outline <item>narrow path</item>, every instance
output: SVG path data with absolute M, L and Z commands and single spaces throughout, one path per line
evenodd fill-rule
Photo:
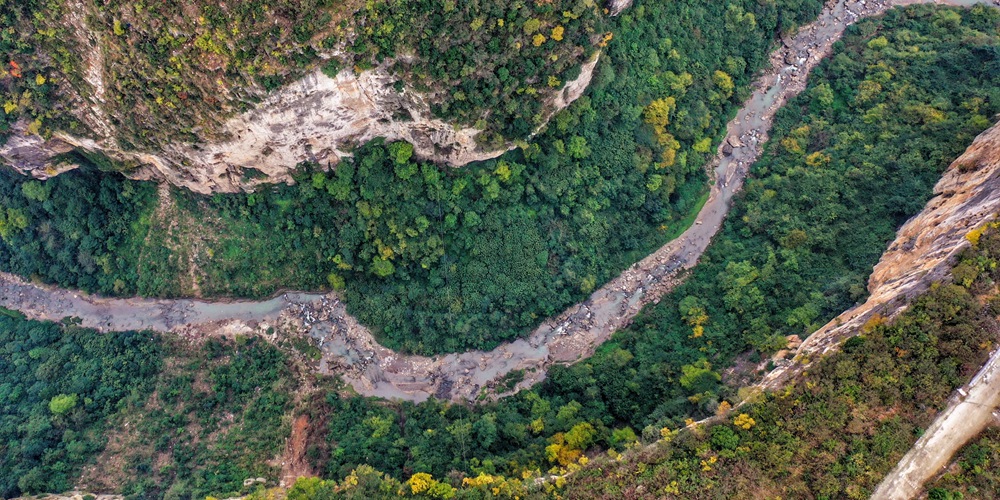
M 319 370 L 340 375 L 362 395 L 421 401 L 433 395 L 442 399 L 475 400 L 499 378 L 516 369 L 527 373 L 515 391 L 543 380 L 547 367 L 555 363 L 570 363 L 589 356 L 616 331 L 628 325 L 645 304 L 656 302 L 676 285 L 678 272 L 693 267 L 721 226 L 734 194 L 740 190 L 751 164 L 759 158 L 777 110 L 805 88 L 809 71 L 829 53 L 847 26 L 862 18 L 880 14 L 893 6 L 916 3 L 975 4 L 981 1 L 884 0 L 830 1 L 815 22 L 804 27 L 770 56 L 772 69 L 757 80 L 754 92 L 727 127 L 727 134 L 710 169 L 714 177 L 709 196 L 696 221 L 688 230 L 594 292 L 588 299 L 538 327 L 527 338 L 508 343 L 488 352 L 476 351 L 433 357 L 403 356 L 378 344 L 370 331 L 348 315 L 336 295 L 290 293 L 267 301 L 211 302 L 192 300 L 104 299 L 58 289 L 33 285 L 7 274 L 0 274 L 0 305 L 21 311 L 31 318 L 57 320 L 69 315 L 79 317 L 83 325 L 104 330 L 149 329 L 187 334 L 206 334 L 224 324 L 231 331 L 270 331 L 268 326 L 280 322 L 316 337 L 324 353 Z
M 939 473 L 949 463 L 952 455 L 994 421 L 996 414 L 995 410 L 1000 404 L 1000 349 L 997 349 L 977 375 L 965 386 L 957 390 L 950 399 L 948 408 L 944 410 L 897 465 L 883 480 L 872 495 L 872 500 L 908 500 L 917 496 L 922 490 L 925 482 Z

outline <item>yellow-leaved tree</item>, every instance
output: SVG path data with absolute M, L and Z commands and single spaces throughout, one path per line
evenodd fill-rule
M 663 149 L 661 153 L 661 160 L 656 167 L 661 168 L 671 167 L 676 162 L 676 154 L 680 147 L 680 143 L 667 131 L 667 127 L 670 123 L 670 118 L 671 114 L 676 108 L 676 100 L 672 97 L 667 97 L 652 101 L 644 110 L 644 122 L 650 125 L 653 129 L 657 142 Z
M 741 413 L 736 417 L 734 419 L 733 424 L 737 427 L 744 430 L 748 430 L 752 428 L 756 423 L 754 419 L 745 413 Z

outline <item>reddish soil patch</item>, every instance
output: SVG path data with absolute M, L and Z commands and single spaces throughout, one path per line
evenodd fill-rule
M 304 414 L 297 417 L 293 422 L 287 448 L 282 461 L 282 474 L 281 487 L 290 487 L 297 478 L 315 476 L 306 454 L 309 430 L 309 416 Z

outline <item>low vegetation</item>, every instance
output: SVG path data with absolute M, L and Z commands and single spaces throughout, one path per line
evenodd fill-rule
M 218 129 L 227 116 L 257 104 L 265 95 L 323 63 L 323 54 L 344 44 L 348 31 L 346 23 L 359 1 L 291 0 L 276 4 L 260 0 L 249 0 L 226 4 L 202 1 L 147 1 L 131 2 L 115 0 L 107 2 L 81 2 L 45 12 L 50 25 L 74 16 L 83 18 L 87 32 L 98 41 L 107 96 L 105 110 L 117 132 L 116 140 L 126 149 L 163 147 L 174 141 L 217 140 Z

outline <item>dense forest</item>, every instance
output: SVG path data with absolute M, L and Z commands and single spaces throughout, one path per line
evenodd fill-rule
M 112 335 L 104 335 L 68 324 L 43 323 L 23 320 L 18 315 L 0 310 L 0 443 L 0 497 L 9 498 L 24 492 L 66 491 L 72 488 L 82 468 L 104 445 L 104 433 L 110 429 L 109 418 L 122 408 L 142 399 L 152 390 L 152 379 L 161 367 L 163 352 L 156 336 L 138 332 L 119 332 Z
M 702 418 L 739 401 L 738 393 L 722 384 L 721 373 L 739 354 L 749 352 L 743 364 L 758 365 L 791 333 L 805 335 L 864 296 L 864 280 L 898 225 L 921 208 L 942 170 L 988 125 L 999 104 L 996 56 L 998 14 L 989 9 L 959 10 L 912 6 L 855 26 L 829 60 L 821 66 L 808 90 L 780 113 L 773 140 L 720 235 L 687 281 L 601 348 L 594 357 L 567 367 L 553 367 L 543 385 L 499 402 L 471 409 L 436 403 L 386 405 L 362 398 L 327 397 L 324 414 L 331 415 L 329 475 L 341 478 L 359 464 L 368 464 L 397 478 L 420 470 L 440 478 L 467 460 L 472 473 L 516 475 L 525 468 L 572 464 L 586 446 L 622 447 L 637 438 L 656 439 L 664 426 L 675 430 L 687 417 Z M 857 101 L 857 90 L 882 73 L 892 75 L 875 101 Z M 902 110 L 938 108 L 941 121 L 930 124 L 915 120 Z M 703 335 L 695 336 L 689 317 L 694 308 L 704 309 Z M 880 104 L 886 111 L 881 121 L 867 123 L 862 117 Z M 802 139 L 804 152 L 798 157 L 786 154 L 792 138 Z M 947 393 L 958 379 L 953 376 L 927 388 Z M 374 421 L 394 421 L 385 435 L 373 430 Z M 966 68 L 967 79 L 953 81 L 954 64 Z M 800 136 L 805 125 L 818 135 L 808 141 Z M 806 164 L 808 156 L 829 158 L 812 165 Z M 872 229 L 864 234 L 853 229 L 858 224 Z M 821 213 L 836 214 L 836 219 L 820 218 Z M 961 360 L 972 367 L 978 357 Z M 833 100 L 822 99 L 828 88 Z
M 316 388 L 334 387 L 331 380 L 304 376 L 295 360 L 303 357 L 291 344 L 275 346 L 258 337 L 217 337 L 194 343 L 149 332 L 119 332 L 104 334 L 65 323 L 27 321 L 16 313 L 0 310 L 0 491 L 0 497 L 7 498 L 26 493 L 61 492 L 82 485 L 92 491 L 114 491 L 140 498 L 188 498 L 244 491 L 245 478 L 277 477 L 281 468 L 268 462 L 281 451 L 289 431 L 288 417 L 304 382 Z
M 329 174 L 305 164 L 295 186 L 278 186 L 255 193 L 206 197 L 176 191 L 171 209 L 154 214 L 154 202 L 142 197 L 129 206 L 99 205 L 85 211 L 103 219 L 130 221 L 131 231 L 115 233 L 133 250 L 121 268 L 68 267 L 46 270 L 45 259 L 31 247 L 23 247 L 46 221 L 64 219 L 67 225 L 80 225 L 77 212 L 52 213 L 30 198 L 16 196 L 23 181 L 12 174 L 0 174 L 7 197 L 0 202 L 27 213 L 22 234 L 5 238 L 4 251 L 18 255 L 15 272 L 99 293 L 171 296 L 192 294 L 262 296 L 283 288 L 344 288 L 349 308 L 389 346 L 420 353 L 489 348 L 515 337 L 583 297 L 631 263 L 681 232 L 703 198 L 705 179 L 702 168 L 777 37 L 816 15 L 821 2 L 793 0 L 771 3 L 741 0 L 719 3 L 684 1 L 638 6 L 619 16 L 588 94 L 553 119 L 549 127 L 530 144 L 496 160 L 451 170 L 414 161 L 409 144 L 367 144 Z M 87 261 L 62 248 L 69 260 Z M 89 190 L 96 196 L 100 185 L 90 181 Z M 198 276 L 196 283 L 184 284 L 190 275 Z M 78 239 L 88 235 L 83 224 Z
M 90 464 L 89 482 L 122 477 L 126 493 L 154 497 L 252 493 L 242 480 L 278 474 L 268 461 L 280 453 L 292 415 L 306 415 L 311 423 L 308 462 L 324 479 L 299 481 L 295 497 L 412 495 L 438 497 L 546 494 L 559 487 L 564 497 L 616 497 L 640 489 L 686 498 L 756 488 L 815 496 L 863 497 L 911 443 L 950 391 L 972 372 L 998 337 L 996 297 L 982 305 L 976 298 L 995 294 L 1000 258 L 1000 231 L 986 231 L 962 258 L 965 281 L 938 284 L 894 322 L 875 321 L 784 393 L 766 395 L 716 424 L 677 433 L 685 420 L 721 414 L 742 398 L 720 375 L 736 359 L 761 367 L 789 333 L 804 335 L 865 296 L 864 280 L 900 223 L 921 209 L 940 173 L 1000 111 L 999 13 L 985 7 L 963 10 L 922 6 L 890 11 L 884 18 L 858 22 L 814 73 L 808 89 L 779 113 L 771 140 L 718 237 L 685 282 L 582 363 L 552 369 L 542 386 L 475 407 L 434 401 L 412 404 L 361 398 L 324 380 L 308 380 L 298 370 L 296 349 L 280 349 L 255 338 L 214 339 L 189 344 L 146 333 L 101 335 L 72 325 L 30 322 L 1 310 L 0 467 L 4 495 L 64 488 Z M 372 142 L 330 174 L 304 165 L 298 183 L 250 194 L 203 197 L 175 192 L 170 203 L 156 203 L 155 188 L 90 168 L 38 183 L 0 172 L 0 259 L 22 275 L 105 293 L 174 295 L 190 293 L 175 278 L 197 264 L 204 294 L 263 295 L 285 285 L 344 288 L 350 310 L 378 329 L 387 344 L 421 352 L 489 346 L 514 336 L 575 300 L 680 228 L 700 197 L 703 164 L 755 67 L 759 67 L 786 10 L 753 2 L 694 6 L 692 1 L 638 6 L 621 17 L 589 94 L 561 115 L 532 144 L 500 159 L 451 172 L 413 161 L 409 144 Z M 720 81 L 711 77 L 736 53 L 747 67 L 733 72 L 733 94 L 712 100 Z M 692 77 L 682 93 L 665 82 L 677 57 Z M 598 458 L 659 441 L 619 462 Z M 718 32 L 754 25 L 737 44 Z M 671 109 L 669 125 L 651 119 L 650 107 Z M 109 449 L 130 458 L 122 465 L 104 460 Z M 172 251 L 201 233 L 187 254 Z M 551 474 L 561 478 L 538 485 L 533 478 Z
M 98 118 L 87 122 L 113 125 L 117 144 L 125 149 L 164 147 L 176 141 L 220 140 L 219 126 L 234 113 L 252 108 L 270 92 L 317 69 L 332 77 L 342 70 L 361 72 L 384 62 L 399 79 L 394 87 L 401 92 L 405 83 L 425 96 L 438 116 L 489 131 L 481 139 L 495 147 L 504 139 L 524 139 L 543 119 L 542 101 L 580 73 L 580 65 L 609 38 L 602 9 L 591 0 L 559 0 L 539 2 L 374 1 L 292 0 L 277 2 L 247 0 L 234 3 L 171 0 L 154 2 L 29 0 L 0 2 L 0 51 L 7 56 L 3 63 L 4 114 L 0 116 L 0 137 L 6 137 L 11 124 L 24 117 L 30 132 L 49 136 L 58 130 L 84 136 L 90 133 L 72 114 L 84 99 L 97 92 Z
M 451 0 L 390 0 L 369 3 L 355 14 L 359 28 L 350 50 L 352 60 L 360 69 L 391 61 L 393 72 L 418 91 L 429 92 L 435 97 L 431 110 L 437 117 L 487 130 L 477 136 L 477 141 L 491 148 L 503 147 L 505 138 L 525 138 L 539 127 L 547 117 L 540 99 L 529 97 L 547 95 L 579 76 L 581 63 L 606 44 L 613 35 L 607 28 L 599 3 L 592 0 L 564 0 L 536 2 L 500 2 L 485 0 L 458 2 Z
M 344 480 L 301 479 L 288 494 L 288 498 L 362 498 L 394 495 L 439 498 L 490 498 L 489 493 L 529 498 L 557 492 L 560 498 L 867 498 L 876 485 L 912 445 L 956 387 L 967 381 L 1000 340 L 1000 300 L 995 285 L 1000 276 L 1000 231 L 993 227 L 959 258 L 962 279 L 935 284 L 893 322 L 877 317 L 841 345 L 841 351 L 822 359 L 784 391 L 764 394 L 736 410 L 721 409 L 718 416 L 706 424 L 659 428 L 639 445 L 635 435 L 622 431 L 612 433 L 607 453 L 574 456 L 575 462 L 540 486 L 492 474 L 491 464 L 475 468 L 469 477 L 413 474 L 403 482 L 365 465 L 343 474 Z M 930 499 L 962 498 L 953 492 L 977 493 L 995 491 L 996 437 L 992 431 L 962 452 L 959 471 L 948 475 L 930 489 Z M 546 454 L 553 463 L 561 463 L 565 449 L 589 434 L 578 425 L 568 432 L 549 436 Z M 613 449 L 630 448 L 623 454 Z
M 258 338 L 211 338 L 190 344 L 147 333 L 101 334 L 74 326 L 26 321 L 13 312 L 0 315 L 5 351 L 3 370 L 12 375 L 2 386 L 3 477 L 19 478 L 3 484 L 5 495 L 65 489 L 89 462 L 80 481 L 88 487 L 133 495 L 156 498 L 248 494 L 253 498 L 272 498 L 277 469 L 267 464 L 284 442 L 291 414 L 311 420 L 307 457 L 321 478 L 299 479 L 287 493 L 287 498 L 378 498 L 404 495 L 423 498 L 544 498 L 557 493 L 564 498 L 606 498 L 650 494 L 682 498 L 740 497 L 762 492 L 797 496 L 864 498 L 914 441 L 955 387 L 967 381 L 1000 338 L 995 282 L 1000 279 L 1000 229 L 993 225 L 960 257 L 961 279 L 935 285 L 891 323 L 877 317 L 842 345 L 842 351 L 823 359 L 785 391 L 766 394 L 728 414 L 724 407 L 712 422 L 692 428 L 663 427 L 641 437 L 627 428 L 610 429 L 581 415 L 578 403 L 555 408 L 532 392 L 476 409 L 436 402 L 399 406 L 353 397 L 321 377 L 304 386 L 295 349 L 284 345 L 285 353 Z M 959 469 L 931 488 L 933 498 L 955 498 L 953 491 L 989 491 L 995 443 L 987 436 L 962 452 Z M 243 480 L 270 477 L 264 484 Z M 540 484 L 534 477 L 555 475 Z
M 710 498 L 762 491 L 795 496 L 864 498 L 914 441 L 954 389 L 974 373 L 1000 335 L 995 295 L 984 308 L 975 297 L 990 293 L 999 276 L 1000 234 L 995 229 L 979 239 L 978 248 L 962 256 L 963 284 L 941 283 L 920 298 L 900 318 L 890 323 L 877 319 L 868 323 L 860 336 L 846 342 L 842 352 L 822 361 L 788 391 L 769 395 L 729 415 L 728 420 L 691 432 L 678 430 L 682 423 L 648 427 L 638 434 L 628 427 L 616 427 L 606 415 L 587 415 L 589 409 L 574 401 L 558 407 L 556 401 L 530 391 L 471 412 L 463 407 L 433 403 L 384 407 L 361 398 L 330 397 L 320 414 L 331 415 L 328 476 L 347 477 L 361 463 L 399 478 L 423 470 L 442 481 L 469 455 L 467 472 L 474 477 L 519 477 L 523 472 L 555 466 L 554 475 L 585 468 L 569 476 L 565 498 L 620 498 L 623 493 L 652 492 L 680 498 Z M 582 452 L 590 448 L 605 449 L 612 458 L 641 441 L 675 441 L 671 446 L 633 454 L 622 463 Z M 389 435 L 378 436 L 380 423 Z M 725 415 L 728 402 L 716 410 Z M 349 490 L 349 481 L 338 486 Z
M 123 295 L 133 295 L 140 292 L 139 264 L 144 242 L 137 237 L 149 232 L 151 212 L 156 201 L 156 189 L 152 184 L 127 180 L 116 174 L 107 174 L 88 168 L 45 181 L 29 180 L 11 171 L 0 171 L 0 258 L 4 270 L 28 277 L 41 277 L 60 286 Z
M 736 397 L 721 385 L 720 374 L 739 354 L 750 352 L 745 361 L 755 363 L 783 346 L 786 334 L 807 334 L 864 297 L 866 278 L 898 226 L 922 208 L 941 172 L 987 126 L 1000 108 L 1000 61 L 997 57 L 999 13 L 982 7 L 965 11 L 924 6 L 890 11 L 883 19 L 864 20 L 851 28 L 832 56 L 814 70 L 808 89 L 778 113 L 772 138 L 720 232 L 686 281 L 598 350 L 593 358 L 566 368 L 550 370 L 548 384 L 540 390 L 562 402 L 577 400 L 596 415 L 608 414 L 637 428 L 673 421 L 677 415 L 710 416 L 724 399 Z M 701 335 L 694 334 L 692 320 L 703 317 Z M 872 93 L 863 91 L 876 85 L 882 90 Z
M 671 2 L 637 6 L 621 15 L 587 95 L 553 119 L 552 124 L 527 147 L 508 156 L 469 168 L 459 176 L 443 180 L 443 187 L 464 185 L 469 194 L 452 208 L 444 192 L 438 196 L 426 176 L 411 175 L 405 188 L 398 180 L 382 181 L 387 189 L 400 191 L 371 206 L 384 208 L 376 223 L 365 223 L 372 235 L 361 239 L 342 233 L 338 239 L 339 253 L 352 272 L 344 273 L 349 311 L 375 330 L 386 345 L 422 353 L 494 347 L 498 342 L 511 339 L 582 298 L 636 260 L 681 232 L 699 206 L 705 183 L 704 166 L 754 74 L 764 65 L 774 37 L 795 24 L 779 25 L 782 9 L 790 9 L 806 21 L 818 11 L 819 3 L 699 2 Z M 669 124 L 661 131 L 652 125 L 654 102 L 673 101 Z M 421 217 L 430 222 L 428 231 L 413 240 L 397 234 L 422 227 Z M 429 193 L 409 207 L 398 202 L 414 191 Z M 389 247 L 386 254 L 399 256 L 382 265 L 378 242 Z M 731 74 L 731 85 L 720 85 L 715 73 Z M 693 40 L 688 34 L 697 27 L 705 39 Z M 417 165 L 394 167 L 395 171 L 415 171 Z M 358 263 L 369 267 L 359 274 Z
M 842 351 L 824 358 L 786 390 L 764 395 L 762 400 L 744 406 L 717 422 L 686 431 L 665 432 L 664 444 L 634 454 L 622 462 L 603 460 L 569 477 L 565 498 L 619 498 L 638 491 L 675 498 L 754 498 L 776 496 L 796 498 L 867 498 L 944 406 L 953 390 L 973 376 L 1000 339 L 1000 297 L 995 286 L 1000 277 L 1000 233 L 994 228 L 959 259 L 962 279 L 934 285 L 891 323 L 877 317 L 869 321 L 858 335 L 842 343 Z M 995 476 L 973 472 L 984 465 L 995 449 L 974 447 L 965 452 L 969 465 L 963 467 L 973 483 L 987 487 Z M 946 498 L 933 493 L 930 498 Z

